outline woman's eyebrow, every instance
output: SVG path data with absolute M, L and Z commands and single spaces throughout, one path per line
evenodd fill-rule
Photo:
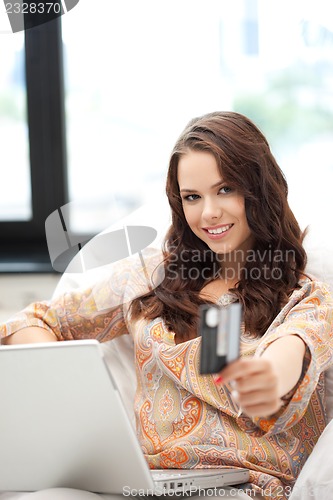
M 193 193 L 198 192 L 198 191 L 194 189 L 189 189 L 185 188 L 180 190 L 181 194 L 183 192 L 189 192 Z M 212 185 L 210 189 L 213 189 L 219 186 L 225 182 L 222 179 L 216 183 L 213 185 Z

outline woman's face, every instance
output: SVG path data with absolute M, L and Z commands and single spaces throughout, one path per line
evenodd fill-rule
M 224 182 L 214 156 L 209 152 L 189 150 L 185 155 L 181 156 L 178 165 L 178 181 L 185 217 L 190 228 L 198 238 L 205 242 L 212 251 L 219 254 L 224 254 L 243 249 L 246 258 L 246 252 L 253 247 L 254 239 L 247 222 L 244 197 Z

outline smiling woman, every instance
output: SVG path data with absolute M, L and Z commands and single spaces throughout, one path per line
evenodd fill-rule
M 238 249 L 237 255 L 240 256 L 243 250 L 244 262 L 234 262 L 235 265 L 244 263 L 247 250 L 252 248 L 254 240 L 247 222 L 245 207 L 244 196 L 235 189 L 228 186 L 223 179 L 223 167 L 221 172 L 213 154 L 203 151 L 190 150 L 181 156 L 178 165 L 178 179 L 179 189 L 181 194 L 184 213 L 187 223 L 195 235 L 206 243 L 211 250 L 217 254 L 231 253 Z M 185 186 L 193 186 L 190 190 Z
M 151 469 L 244 468 L 249 470 L 249 483 L 246 488 L 252 498 L 258 493 L 267 499 L 286 500 L 299 473 L 325 426 L 323 373 L 332 363 L 333 300 L 325 284 L 304 274 L 306 256 L 302 243 L 303 235 L 287 202 L 287 185 L 262 133 L 249 119 L 240 114 L 226 111 L 210 113 L 192 120 L 181 134 L 171 154 L 166 182 L 166 191 L 172 214 L 172 223 L 165 237 L 163 252 L 145 248 L 145 257 L 134 255 L 115 263 L 102 278 L 89 286 L 61 294 L 51 301 L 33 304 L 1 327 L 4 343 L 33 342 L 38 332 L 38 340 L 69 340 L 96 338 L 103 343 L 129 333 L 135 354 L 136 382 L 135 409 L 138 441 Z M 198 326 L 199 305 L 212 303 L 223 308 L 238 301 L 244 309 L 240 334 L 240 357 L 216 375 L 202 375 L 200 368 L 201 349 L 205 349 Z M 239 269 L 233 280 L 225 278 L 227 270 L 236 268 L 236 262 Z M 245 493 L 236 492 L 240 499 Z
M 200 293 L 206 287 L 233 292 L 243 305 L 245 325 L 248 332 L 262 336 L 298 284 L 306 263 L 306 255 L 302 244 L 303 234 L 289 206 L 287 199 L 287 183 L 261 131 L 245 116 L 231 112 L 215 112 L 192 120 L 180 136 L 172 152 L 168 170 L 166 191 L 172 210 L 172 225 L 167 236 L 166 262 L 174 263 L 157 289 L 158 298 L 152 294 L 139 303 L 146 303 L 146 316 L 153 318 L 158 310 L 172 330 L 177 332 L 177 338 L 184 339 L 194 337 L 196 329 L 197 306 L 202 302 Z M 202 252 L 201 262 L 183 261 L 183 254 L 190 253 L 194 250 Z M 269 257 L 278 250 L 288 258 L 278 261 Z M 210 234 L 209 229 L 223 226 L 228 229 L 220 234 Z M 207 262 L 207 254 L 210 249 L 214 257 Z M 175 263 L 178 267 L 178 278 L 174 279 Z M 177 294 L 182 289 L 181 303 Z M 258 307 L 252 308 L 254 300 Z M 192 271 L 195 266 L 199 274 Z M 205 274 L 199 272 L 205 268 Z M 134 309 L 137 314 L 141 309 Z

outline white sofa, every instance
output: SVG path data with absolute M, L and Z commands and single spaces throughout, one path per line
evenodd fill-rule
M 331 451 L 333 448 L 333 366 L 325 372 L 325 384 L 327 419 L 327 425 L 323 433 L 319 439 L 313 451 L 302 470 L 296 482 L 289 500 L 324 500 L 333 498 L 333 456 Z M 310 232 L 304 243 L 308 253 L 308 262 L 307 271 L 330 285 L 330 288 L 333 294 L 333 269 L 332 254 L 333 248 L 328 245 L 324 247 L 321 244 L 317 244 Z

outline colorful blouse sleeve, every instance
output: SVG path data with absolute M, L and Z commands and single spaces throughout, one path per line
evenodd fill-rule
M 156 257 L 150 255 L 148 251 L 144 259 L 142 255 L 124 259 L 111 267 L 105 279 L 86 289 L 79 289 L 64 293 L 54 300 L 40 302 L 32 304 L 4 324 L 0 326 L 1 337 L 10 335 L 24 328 L 33 326 L 44 328 L 54 333 L 59 340 L 94 339 L 104 342 L 123 334 L 128 333 L 127 314 L 129 304 L 132 299 L 148 291 L 151 286 L 150 280 L 153 270 L 156 266 Z
M 312 395 L 318 383 L 321 373 L 333 364 L 333 302 L 332 297 L 326 285 L 316 281 L 307 281 L 300 290 L 296 291 L 289 302 L 277 317 L 265 335 L 256 351 L 255 356 L 260 356 L 270 344 L 280 337 L 291 335 L 297 335 L 303 340 L 307 347 L 304 359 L 302 373 L 296 387 L 289 393 L 287 402 L 278 413 L 269 418 L 254 418 L 253 422 L 265 433 L 271 434 L 286 430 L 295 425 L 304 416 Z

